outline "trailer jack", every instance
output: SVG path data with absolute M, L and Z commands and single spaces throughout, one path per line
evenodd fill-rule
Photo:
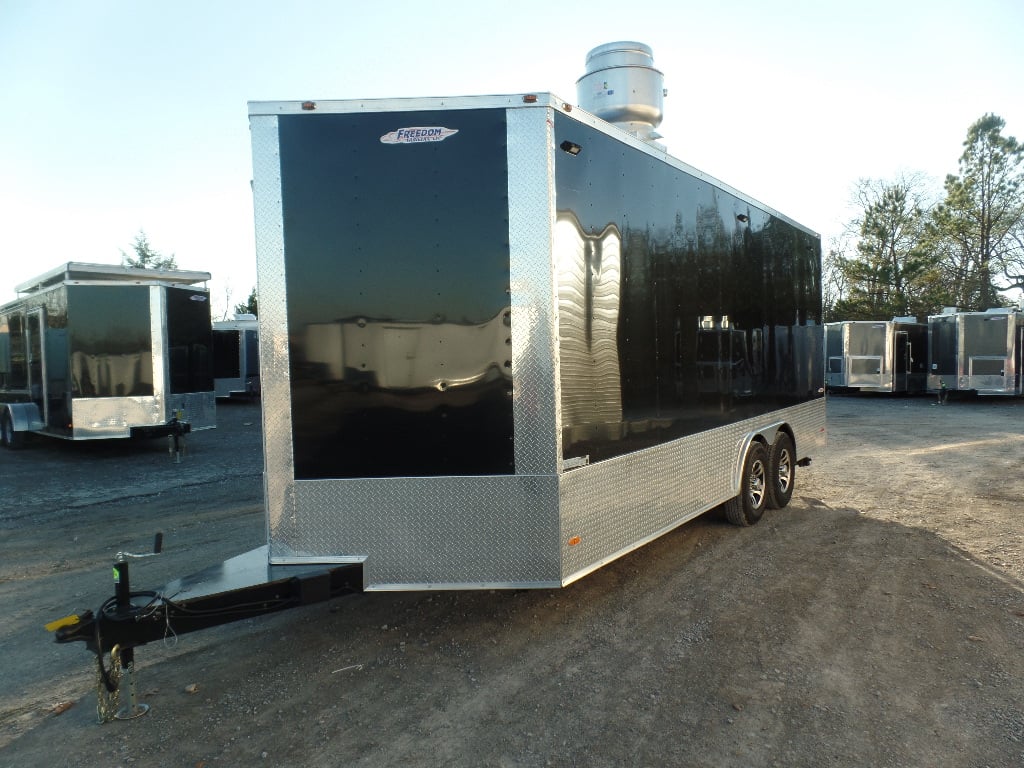
M 168 451 L 174 458 L 176 463 L 181 463 L 181 457 L 186 451 L 186 447 L 185 437 L 189 431 L 189 425 L 182 421 L 183 413 L 178 409 L 168 423 L 168 426 L 171 430 L 168 436 Z
M 179 635 L 362 591 L 361 563 L 270 566 L 268 546 L 263 546 L 152 591 L 130 591 L 128 560 L 158 555 L 162 548 L 162 534 L 157 534 L 153 552 L 141 554 L 118 552 L 114 560 L 115 593 L 94 612 L 88 610 L 56 620 L 46 625 L 57 643 L 83 642 L 97 657 L 97 713 L 99 722 L 133 719 L 147 713 L 149 706 L 137 701 L 134 648 L 158 640 L 174 643 Z M 128 699 L 121 704 L 122 691 Z

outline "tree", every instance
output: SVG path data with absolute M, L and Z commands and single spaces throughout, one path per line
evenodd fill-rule
M 245 302 L 235 306 L 234 310 L 236 314 L 250 314 L 256 316 L 258 315 L 258 302 L 256 289 L 254 286 Z
M 1006 121 L 990 112 L 970 126 L 959 163 L 959 175 L 947 175 L 945 182 L 945 201 L 934 210 L 929 231 L 933 250 L 941 257 L 943 268 L 955 298 L 954 304 L 966 310 L 982 310 L 1000 305 L 998 291 L 1024 288 L 1024 149 L 1014 137 L 1001 135 Z
M 136 236 L 132 246 L 135 256 L 129 256 L 125 251 L 121 249 L 122 264 L 129 267 L 149 269 L 177 269 L 175 255 L 164 256 L 152 248 L 144 231 L 140 230 Z
M 932 291 L 924 289 L 934 283 L 935 260 L 923 247 L 928 202 L 925 178 L 919 175 L 908 175 L 890 182 L 866 179 L 859 180 L 855 192 L 855 203 L 863 212 L 848 225 L 848 240 L 855 241 L 852 257 L 845 255 L 846 248 L 830 254 L 835 284 L 842 287 L 842 295 L 836 297 L 830 314 L 837 319 L 879 319 L 895 316 L 927 314 L 931 310 L 929 298 Z
M 844 254 L 846 246 L 842 238 L 832 237 L 828 249 L 823 253 L 822 262 L 822 297 L 824 321 L 832 321 L 844 319 L 836 315 L 836 305 L 841 302 L 848 293 L 849 289 L 846 273 L 843 268 Z

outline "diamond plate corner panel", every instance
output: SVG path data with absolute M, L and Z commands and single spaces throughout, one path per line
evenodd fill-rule
M 252 116 L 250 120 L 253 160 L 253 192 L 256 227 L 256 245 L 258 292 L 260 300 L 259 325 L 259 348 L 263 420 L 265 501 L 269 541 L 273 552 L 286 520 L 294 517 L 292 436 L 283 224 L 278 122 L 277 116 Z
M 552 262 L 552 223 L 554 219 L 554 163 L 551 149 L 553 132 L 548 109 L 508 109 L 507 114 L 507 146 L 513 361 L 513 409 L 516 473 L 520 475 L 555 474 L 560 454 L 556 394 L 555 292 Z

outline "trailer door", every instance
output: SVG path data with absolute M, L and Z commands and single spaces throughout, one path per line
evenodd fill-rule
M 910 358 L 910 346 L 907 331 L 896 331 L 894 338 L 893 383 L 893 392 L 907 392 L 909 388 Z
M 27 314 L 26 333 L 28 364 L 28 384 L 31 399 L 38 407 L 44 423 L 49 423 L 45 350 L 43 331 L 45 326 L 44 309 L 40 307 Z
M 1024 394 L 1024 371 L 1021 370 L 1024 365 L 1024 326 L 1018 326 L 1016 329 L 1016 353 L 1014 361 L 1014 394 L 1019 395 Z

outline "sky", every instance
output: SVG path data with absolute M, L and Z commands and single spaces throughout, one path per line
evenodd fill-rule
M 69 261 L 117 264 L 142 231 L 157 252 L 175 256 L 179 268 L 209 272 L 215 320 L 244 300 L 257 283 L 247 102 L 477 95 L 549 92 L 574 104 L 588 50 L 604 43 L 629 39 L 649 44 L 668 91 L 660 133 L 670 154 L 820 233 L 825 249 L 857 211 L 849 205 L 858 179 L 891 180 L 906 172 L 931 178 L 939 195 L 945 174 L 955 173 L 969 125 L 989 112 L 1006 120 L 1005 134 L 1024 140 L 1024 5 L 1018 0 L 867 0 L 851 4 L 816 0 L 700 2 L 681 0 L 554 2 L 547 0 L 356 3 L 345 0 L 178 0 L 172 4 L 141 0 L 0 0 L 0 303 L 15 298 L 14 286 Z

